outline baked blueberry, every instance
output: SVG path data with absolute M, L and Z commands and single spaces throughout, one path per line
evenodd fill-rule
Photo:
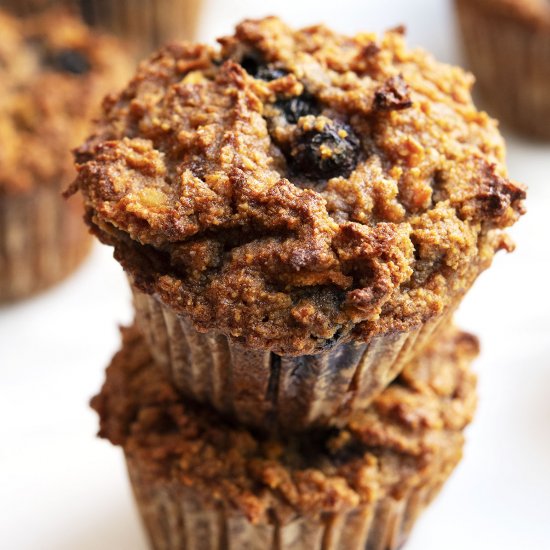
M 290 164 L 295 171 L 314 179 L 327 179 L 339 176 L 347 176 L 356 168 L 360 150 L 360 140 L 349 126 L 335 121 L 326 122 L 321 131 L 315 128 L 299 132 L 294 145 L 290 152 Z
M 82 53 L 73 49 L 63 49 L 50 56 L 49 63 L 58 70 L 77 75 L 81 75 L 89 72 L 91 68 L 91 64 L 88 58 Z
M 287 121 L 294 124 L 298 122 L 301 117 L 309 115 L 315 115 L 319 114 L 319 107 L 314 96 L 306 92 L 301 95 L 286 99 L 281 99 L 276 102 L 276 106 L 282 111 Z
M 243 57 L 241 61 L 241 66 L 252 76 L 258 79 L 269 81 L 284 77 L 288 72 L 281 68 L 274 67 L 264 62 L 258 55 L 248 54 Z

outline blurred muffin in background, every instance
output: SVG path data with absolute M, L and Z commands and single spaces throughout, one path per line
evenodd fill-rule
M 80 5 L 84 18 L 89 24 L 96 25 L 113 33 L 117 36 L 126 39 L 139 60 L 164 43 L 174 39 L 193 40 L 196 34 L 202 0 L 127 0 L 123 2 L 107 2 L 99 0 L 80 0 Z
M 483 97 L 498 116 L 505 122 L 528 135 L 550 140 L 550 3 L 546 0 L 455 0 L 466 54 L 477 79 Z
M 112 39 L 96 36 L 86 26 L 63 11 L 57 9 L 21 21 L 0 11 L 0 150 L 0 302 L 10 301 L 32 294 L 61 280 L 79 264 L 89 250 L 91 240 L 82 221 L 82 206 L 78 200 L 64 201 L 61 194 L 75 176 L 70 150 L 85 136 L 91 119 L 99 110 L 102 98 L 126 77 L 130 63 Z
M 101 419 L 100 436 L 123 448 L 135 497 L 152 545 L 155 550 L 205 549 L 352 550 L 395 550 L 403 545 L 418 516 L 437 494 L 462 457 L 463 431 L 471 420 L 476 404 L 475 377 L 469 367 L 478 350 L 477 339 L 450 327 L 419 357 L 408 364 L 398 378 L 345 428 L 313 431 L 284 437 L 265 437 L 230 422 L 207 407 L 202 407 L 180 397 L 161 366 L 154 362 L 141 336 L 133 329 L 124 331 L 123 349 L 113 358 L 101 393 L 91 402 Z
M 137 59 L 141 59 L 163 43 L 176 39 L 191 40 L 195 38 L 202 0 L 127 0 L 121 1 L 85 0 L 0 0 L 0 7 L 5 6 L 18 15 L 25 15 L 42 10 L 53 5 L 64 5 L 83 18 L 86 23 L 106 30 L 127 41 Z

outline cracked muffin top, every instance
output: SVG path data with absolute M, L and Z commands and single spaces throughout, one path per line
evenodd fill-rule
M 379 38 L 372 34 L 342 36 L 321 25 L 296 31 L 274 17 L 240 23 L 234 36 L 221 38 L 219 49 L 185 43 L 170 44 L 142 64 L 125 90 L 107 103 L 93 135 L 75 152 L 79 175 L 71 190 L 84 194 L 88 222 L 101 240 L 115 247 L 115 255 L 141 290 L 156 296 L 167 306 L 191 319 L 198 330 L 214 329 L 247 346 L 291 355 L 310 354 L 349 340 L 368 341 L 376 335 L 413 328 L 442 311 L 490 262 L 495 250 L 510 246 L 499 230 L 513 224 L 523 211 L 524 187 L 507 179 L 502 141 L 495 122 L 474 107 L 469 93 L 474 79 L 460 69 L 441 64 L 424 52 L 407 50 L 400 28 Z
M 469 367 L 478 350 L 477 340 L 472 336 L 450 328 L 418 358 L 407 366 L 395 381 L 343 430 L 312 431 L 282 440 L 260 436 L 242 427 L 234 426 L 210 409 L 186 402 L 170 384 L 163 369 L 153 363 L 143 339 L 134 329 L 124 330 L 124 345 L 107 370 L 107 377 L 101 393 L 92 400 L 92 406 L 100 414 L 100 435 L 123 448 L 129 460 L 137 461 L 142 483 L 173 483 L 191 488 L 200 496 L 241 512 L 253 521 L 269 521 L 274 514 L 284 519 L 286 515 L 314 515 L 324 512 L 337 512 L 387 496 L 399 498 L 414 487 L 443 480 L 460 459 L 463 440 L 462 430 L 472 419 L 476 402 L 475 389 L 476 379 Z
M 60 10 L 54 10 L 22 21 L 0 10 L 0 137 L 2 144 L 0 148 L 0 193 L 16 193 L 29 191 L 36 185 L 57 185 L 63 190 L 75 178 L 75 172 L 70 152 L 87 134 L 92 116 L 98 114 L 100 103 L 105 94 L 128 77 L 130 66 L 120 48 L 109 38 L 96 36 L 75 18 Z

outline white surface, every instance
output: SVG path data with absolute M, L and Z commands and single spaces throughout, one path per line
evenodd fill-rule
M 146 545 L 131 498 L 120 451 L 94 438 L 98 422 L 86 403 L 103 380 L 103 370 L 118 345 L 117 324 L 131 320 L 130 302 L 123 275 L 108 249 L 97 247 L 91 259 L 65 284 L 33 300 L 0 310 L 0 549 L 5 550 L 145 550 Z M 550 549 L 550 300 L 547 281 L 550 268 L 550 147 L 509 139 L 509 165 L 513 177 L 530 184 L 529 213 L 512 232 L 519 248 L 512 256 L 500 255 L 493 269 L 483 275 L 459 312 L 461 325 L 476 332 L 482 339 L 483 353 L 475 366 L 480 376 L 480 405 L 474 425 L 469 429 L 466 457 L 434 505 L 427 511 L 418 524 L 406 550 L 518 550 L 543 550 Z M 323 20 L 343 31 L 381 29 L 401 23 L 408 24 L 410 43 L 425 45 L 442 60 L 458 60 L 448 3 L 437 0 L 410 0 L 315 2 L 310 1 L 228 2 L 210 0 L 201 34 L 206 38 L 230 32 L 231 24 L 242 17 L 276 13 L 299 25 Z

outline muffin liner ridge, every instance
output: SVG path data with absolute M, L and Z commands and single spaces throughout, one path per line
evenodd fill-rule
M 157 47 L 170 40 L 181 39 L 192 40 L 195 35 L 203 0 L 33 0 L 0 0 L 0 8 L 6 7 L 18 15 L 27 15 L 54 6 L 64 6 L 82 17 L 87 23 L 101 28 L 127 40 L 134 50 L 137 59 L 147 56 Z
M 0 200 L 0 302 L 11 301 L 31 295 L 60 281 L 77 268 L 91 248 L 92 239 L 82 221 L 82 207 L 79 201 L 72 200 L 67 203 L 62 199 L 58 186 L 40 186 L 31 193 L 1 195 Z
M 202 0 L 127 0 L 112 2 L 101 0 L 80 0 L 78 3 L 84 18 L 88 23 L 98 26 L 128 40 L 135 48 L 138 58 L 148 55 L 156 48 L 170 40 L 181 39 L 192 40 L 195 35 L 202 4 Z
M 327 513 L 317 518 L 296 517 L 285 521 L 276 520 L 271 524 L 253 524 L 243 515 L 228 512 L 203 503 L 193 490 L 174 482 L 160 480 L 153 482 L 143 477 L 140 463 L 127 453 L 126 458 L 129 476 L 140 514 L 152 546 L 156 550 L 176 550 L 187 549 L 215 550 L 222 548 L 237 550 L 395 550 L 403 546 L 418 516 L 434 499 L 460 459 L 461 450 L 457 448 L 453 458 L 442 459 L 436 474 L 410 490 L 400 499 L 385 495 L 371 503 L 349 510 L 335 513 Z
M 495 114 L 522 132 L 543 139 L 550 139 L 550 29 L 546 28 L 538 29 L 521 20 L 492 14 L 469 0 L 455 0 L 461 30 L 463 34 L 463 46 L 483 97 L 494 110 Z
M 370 343 L 355 343 L 341 344 L 326 352 L 310 356 L 284 357 L 267 351 L 246 349 L 215 332 L 199 333 L 185 317 L 178 315 L 151 296 L 141 292 L 132 285 L 137 325 L 144 335 L 154 359 L 167 370 L 172 381 L 181 393 L 201 403 L 207 402 L 220 412 L 230 415 L 243 424 L 272 430 L 276 428 L 293 431 L 324 425 L 343 426 L 354 411 L 364 409 L 401 371 L 408 361 L 422 350 L 452 315 L 456 306 L 449 307 L 443 314 L 408 332 L 392 333 L 374 338 Z
M 209 407 L 181 398 L 161 365 L 156 363 L 136 325 L 122 331 L 123 344 L 109 365 L 103 387 L 90 403 L 100 418 L 99 436 L 123 450 L 133 493 L 152 548 L 156 550 L 230 549 L 287 550 L 396 550 L 404 544 L 420 513 L 432 502 L 463 456 L 464 430 L 472 420 L 476 404 L 476 378 L 470 366 L 478 351 L 477 338 L 449 326 L 438 341 L 433 341 L 423 354 L 406 367 L 401 380 L 385 390 L 372 406 L 357 414 L 343 430 L 333 429 L 270 437 L 235 424 Z

